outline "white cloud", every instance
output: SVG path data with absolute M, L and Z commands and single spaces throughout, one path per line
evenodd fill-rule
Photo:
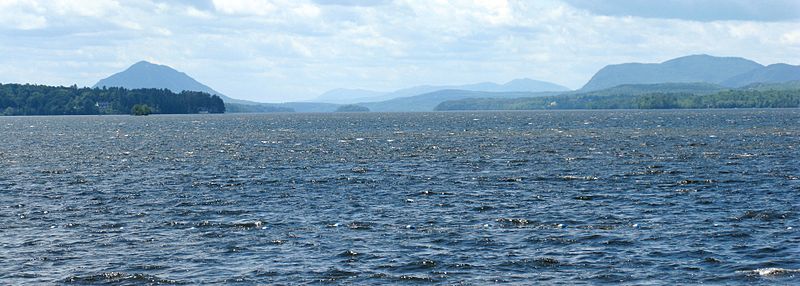
M 800 45 L 800 30 L 797 30 L 793 31 L 787 32 L 782 35 L 781 34 L 780 42 L 786 45 Z
M 254 15 L 263 16 L 268 15 L 275 11 L 278 7 L 268 0 L 213 0 L 214 7 L 219 11 L 226 14 L 239 15 Z
M 303 17 L 307 18 L 311 18 L 319 16 L 321 12 L 320 8 L 314 5 L 306 4 L 301 4 L 296 7 L 292 8 L 293 15 L 294 14 Z
M 481 18 L 482 20 L 494 25 L 510 23 L 513 19 L 511 15 L 511 10 L 508 1 L 504 0 L 473 0 L 480 12 L 481 11 L 485 11 L 485 13 L 479 13 L 478 18 Z
M 47 25 L 47 19 L 39 14 L 43 12 L 44 8 L 35 2 L 18 0 L 0 0 L 0 25 L 7 28 L 25 30 L 29 30 L 45 28 Z
M 209 12 L 197 9 L 196 7 L 190 6 L 185 8 L 185 12 L 188 16 L 197 18 L 206 19 L 213 19 L 213 15 Z
M 50 6 L 49 10 L 57 14 L 61 15 L 89 17 L 104 17 L 113 11 L 120 11 L 122 7 L 120 5 L 117 1 L 111 0 L 100 1 L 92 0 L 54 0 L 42 3 Z

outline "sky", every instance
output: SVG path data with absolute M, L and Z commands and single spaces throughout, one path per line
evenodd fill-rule
M 659 62 L 691 54 L 746 57 L 763 64 L 780 63 L 800 65 L 800 0 L 479 0 L 155 0 L 0 0 L 0 83 L 25 83 L 88 86 L 141 60 L 168 65 L 231 97 L 264 102 L 278 102 L 311 100 L 325 91 L 336 88 L 352 88 L 388 91 L 422 84 L 445 85 L 491 81 L 501 83 L 517 78 L 529 78 L 553 82 L 575 89 L 586 83 L 594 73 L 605 65 L 628 62 Z

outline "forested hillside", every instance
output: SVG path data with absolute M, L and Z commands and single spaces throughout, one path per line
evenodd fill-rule
M 131 114 L 135 105 L 148 106 L 153 113 L 161 114 L 218 113 L 225 113 L 225 106 L 222 100 L 217 96 L 202 92 L 195 92 L 185 91 L 178 93 L 174 93 L 166 89 L 150 89 L 100 88 L 56 87 L 40 85 L 0 84 L 0 115 L 84 115 L 107 114 Z
M 478 98 L 449 101 L 439 104 L 436 109 L 441 111 L 452 110 L 524 110 L 547 109 L 689 109 L 712 108 L 793 108 L 800 107 L 800 89 L 788 90 L 726 90 L 710 94 L 670 93 L 661 92 L 642 94 L 599 95 L 585 94 L 579 94 L 530 98 L 502 99 Z

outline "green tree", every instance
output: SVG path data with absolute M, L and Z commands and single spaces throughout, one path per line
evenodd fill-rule
M 137 104 L 132 107 L 131 113 L 134 115 L 139 116 L 144 116 L 148 115 L 152 113 L 152 109 L 147 105 L 145 104 Z

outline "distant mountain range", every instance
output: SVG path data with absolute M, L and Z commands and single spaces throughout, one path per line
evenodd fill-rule
M 167 66 L 140 61 L 127 69 L 99 81 L 94 87 L 123 87 L 131 89 L 142 88 L 165 88 L 175 92 L 186 90 L 199 91 L 218 95 L 226 102 L 227 112 L 333 112 L 342 105 L 356 103 L 373 111 L 431 111 L 435 106 L 443 101 L 468 97 L 473 94 L 487 97 L 534 96 L 529 93 L 546 91 L 557 92 L 569 91 L 568 88 L 556 84 L 530 79 L 516 79 L 503 84 L 498 84 L 489 82 L 465 85 L 443 86 L 426 85 L 403 89 L 392 92 L 381 92 L 353 89 L 337 89 L 325 93 L 313 102 L 262 103 L 230 98 L 206 85 L 201 83 L 184 73 Z
M 728 87 L 739 87 L 758 82 L 783 82 L 793 80 L 800 80 L 800 66 L 793 66 L 785 64 L 779 64 L 764 66 L 748 59 L 733 57 L 717 57 L 706 55 L 691 55 L 670 60 L 660 63 L 630 63 L 611 65 L 606 66 L 596 73 L 587 84 L 583 86 L 582 91 L 590 91 L 603 89 L 625 84 L 687 83 L 692 82 L 703 82 L 717 84 Z
M 357 105 L 364 106 L 375 112 L 408 112 L 433 111 L 436 106 L 445 101 L 469 98 L 508 98 L 531 97 L 548 96 L 560 94 L 562 92 L 493 92 L 466 90 L 449 89 L 445 89 L 408 97 L 401 97 L 383 101 L 375 102 L 367 102 L 357 103 Z
M 362 89 L 337 88 L 326 92 L 312 101 L 314 102 L 340 104 L 346 104 L 369 101 L 374 101 L 375 99 L 379 99 L 387 93 Z
M 739 88 L 730 88 L 708 83 L 670 83 L 648 84 L 627 84 L 605 89 L 585 92 L 577 91 L 550 96 L 508 98 L 486 98 L 474 97 L 444 101 L 434 108 L 438 111 L 493 110 L 546 110 L 569 109 L 678 109 L 689 108 L 693 109 L 712 108 L 800 108 L 800 80 L 780 83 L 758 83 Z
M 794 66 L 786 64 L 775 64 L 764 67 L 755 69 L 745 73 L 730 78 L 720 83 L 724 86 L 733 87 L 741 87 L 756 83 L 779 83 L 800 80 L 800 66 Z
M 581 90 L 571 91 L 565 87 L 552 83 L 530 79 L 516 79 L 503 84 L 487 82 L 474 84 L 445 86 L 424 85 L 388 92 L 382 92 L 360 89 L 337 89 L 326 92 L 311 102 L 263 103 L 230 98 L 199 82 L 187 75 L 167 66 L 141 61 L 122 71 L 99 81 L 94 87 L 165 88 L 175 92 L 186 90 L 204 92 L 218 95 L 226 102 L 227 112 L 332 112 L 346 104 L 355 104 L 368 108 L 372 111 L 431 111 L 442 102 L 472 98 L 500 99 L 582 94 L 596 95 L 601 94 L 640 94 L 648 92 L 677 92 L 699 94 L 709 94 L 732 88 L 759 86 L 800 80 L 800 67 L 786 64 L 775 64 L 764 66 L 748 59 L 733 57 L 717 57 L 706 55 L 691 55 L 670 60 L 660 63 L 630 63 L 610 65 L 600 69 Z
M 349 104 L 363 102 L 374 102 L 385 101 L 399 98 L 415 96 L 445 90 L 456 90 L 490 92 L 548 92 L 569 91 L 569 88 L 553 83 L 525 78 L 520 79 L 515 79 L 503 84 L 499 84 L 491 82 L 486 82 L 463 85 L 425 85 L 402 89 L 391 92 L 382 92 L 360 89 L 335 89 L 324 93 L 313 101 L 340 104 Z

